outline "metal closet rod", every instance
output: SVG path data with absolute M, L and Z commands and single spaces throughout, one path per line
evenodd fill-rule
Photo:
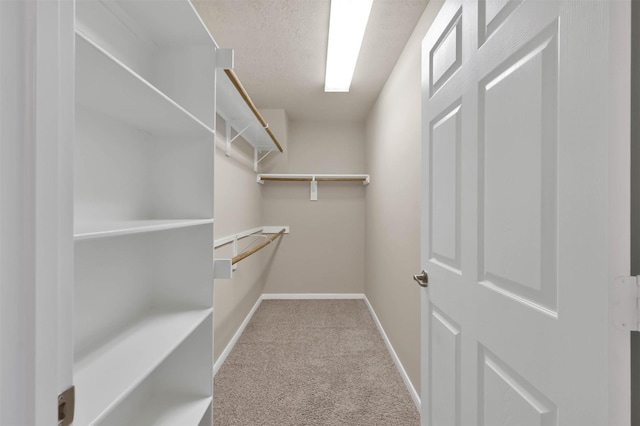
M 275 234 L 265 241 L 254 247 L 232 258 L 232 265 L 233 265 L 255 253 L 271 243 L 272 242 L 283 235 L 285 232 L 284 228 L 276 234 Z
M 264 119 L 258 110 L 232 69 L 225 69 L 224 71 L 243 99 L 253 113 L 261 124 L 265 130 L 269 135 L 276 146 L 281 153 L 284 151 L 282 147 Z

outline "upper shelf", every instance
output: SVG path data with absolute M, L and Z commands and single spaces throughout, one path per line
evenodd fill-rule
M 216 57 L 218 46 L 189 0 L 166 0 L 161 1 L 143 0 L 76 0 L 76 30 L 109 55 L 171 99 L 211 128 L 215 127 L 215 109 L 214 105 Z
M 224 69 L 224 75 L 218 75 L 217 95 L 217 111 L 220 116 L 256 150 L 262 152 L 274 151 L 277 150 L 283 153 L 283 148 L 279 143 L 266 122 L 257 109 L 246 91 L 233 71 L 229 69 Z
M 257 182 L 262 184 L 266 181 L 289 181 L 318 182 L 362 182 L 364 186 L 370 184 L 370 175 L 366 174 L 259 174 L 257 177 Z
M 76 31 L 76 94 L 77 103 L 117 119 L 152 134 L 171 135 L 199 135 L 205 137 L 213 135 L 213 130 L 152 85 L 135 72 L 85 36 L 82 32 Z
M 370 175 L 366 174 L 258 174 L 257 181 L 260 185 L 267 181 L 303 182 L 310 182 L 310 201 L 318 201 L 318 182 L 360 182 L 364 185 L 368 185 L 370 182 Z
M 211 45 L 218 47 L 202 20 L 189 0 L 156 1 L 152 0 L 140 0 L 136 1 L 122 0 L 84 0 L 76 2 L 76 27 L 86 32 L 92 29 L 104 29 L 111 26 L 112 30 L 117 30 L 122 38 L 127 37 L 122 33 L 128 33 L 147 45 Z M 114 42 L 115 31 L 110 39 Z

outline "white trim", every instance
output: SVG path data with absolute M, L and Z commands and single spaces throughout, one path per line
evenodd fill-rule
M 395 364 L 397 369 L 405 384 L 408 390 L 419 413 L 421 410 L 421 402 L 420 397 L 414 387 L 393 347 L 384 330 L 372 306 L 365 295 L 364 300 L 376 325 Z
M 270 294 L 262 294 L 262 300 L 278 300 L 301 299 L 365 299 L 364 294 L 360 293 L 354 293 L 356 294 L 348 293 L 301 293 L 303 294 L 295 293 L 274 293 Z
M 249 322 L 258 308 L 262 301 L 262 296 L 260 296 L 241 324 L 236 332 L 232 338 L 218 358 L 215 362 L 213 368 L 213 375 L 215 376 L 235 345 L 241 335 Z

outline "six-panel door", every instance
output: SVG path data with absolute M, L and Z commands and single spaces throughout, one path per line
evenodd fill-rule
M 629 3 L 526 1 L 447 1 L 423 41 L 423 240 L 422 267 L 429 272 L 430 286 L 423 291 L 423 340 L 422 425 L 508 425 L 607 424 L 626 415 L 611 402 L 615 391 L 624 398 L 626 390 L 612 389 L 619 378 L 628 377 L 628 361 L 614 359 L 628 344 L 628 336 L 612 327 L 609 317 L 609 283 L 616 274 L 625 274 L 624 249 L 617 264 L 610 259 L 620 243 L 611 239 L 612 229 L 625 231 L 625 212 L 612 207 L 611 197 L 629 184 L 611 175 L 611 168 L 624 167 L 624 149 L 629 147 L 628 139 L 611 140 L 610 105 L 622 96 L 611 77 L 612 51 L 618 33 L 628 30 L 628 22 L 613 19 Z M 627 72 L 622 55 L 618 66 L 623 83 Z

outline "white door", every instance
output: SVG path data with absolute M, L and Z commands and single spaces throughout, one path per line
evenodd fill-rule
M 423 42 L 423 184 L 422 267 L 428 272 L 429 283 L 422 293 L 422 425 L 616 425 L 629 423 L 629 334 L 614 327 L 611 318 L 611 288 L 615 277 L 629 273 L 629 99 L 630 1 L 481 1 L 447 0 Z

